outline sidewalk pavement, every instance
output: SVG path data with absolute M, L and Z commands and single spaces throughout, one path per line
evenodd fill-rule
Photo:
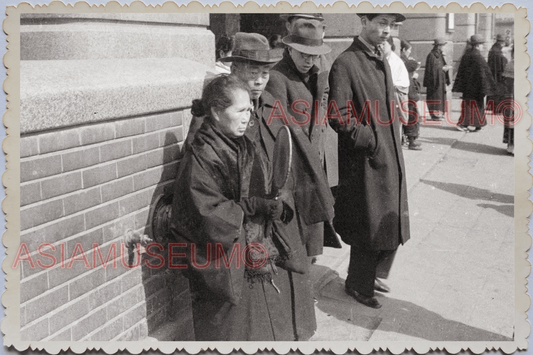
M 386 282 L 391 288 L 391 293 L 375 293 L 383 307 L 376 310 L 358 303 L 343 292 L 349 259 L 349 246 L 344 245 L 342 249 L 325 248 L 324 253 L 312 268 L 311 277 L 317 299 L 316 310 L 318 329 L 310 341 L 367 341 L 465 341 L 485 341 L 512 340 L 514 328 L 514 158 L 506 152 L 506 145 L 502 143 L 503 127 L 499 122 L 476 133 L 463 133 L 443 121 L 438 125 L 427 123 L 421 127 L 420 141 L 424 150 L 416 151 L 404 149 L 410 211 L 411 239 L 404 246 L 400 246 L 389 278 Z M 458 119 L 458 112 L 452 112 L 452 119 Z

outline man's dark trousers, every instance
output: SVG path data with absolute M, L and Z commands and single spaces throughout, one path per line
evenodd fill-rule
M 392 250 L 373 250 L 356 245 L 351 245 L 350 260 L 348 271 L 348 276 L 346 280 L 346 286 L 356 291 L 366 297 L 374 297 L 374 285 L 376 274 L 380 264 L 384 262 L 387 264 L 387 259 L 395 254 L 396 249 Z M 385 265 L 384 269 L 389 269 L 391 265 Z M 393 258 L 389 258 L 391 263 Z

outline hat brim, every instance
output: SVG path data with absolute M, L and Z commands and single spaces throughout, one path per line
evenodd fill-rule
M 322 17 L 316 16 L 309 14 L 310 15 L 304 14 L 283 14 L 279 16 L 281 17 L 280 18 L 286 21 L 287 21 L 292 17 L 296 17 L 310 19 L 314 19 L 320 21 L 324 21 L 324 18 Z
M 392 15 L 396 17 L 395 20 L 395 22 L 402 22 L 406 20 L 406 18 L 403 14 L 397 13 L 358 13 L 357 15 L 360 17 L 368 15 L 377 15 L 375 16 L 382 15 Z
M 331 48 L 327 45 L 324 42 L 322 45 L 318 46 L 311 46 L 293 42 L 289 37 L 288 39 L 289 36 L 282 38 L 282 42 L 286 45 L 300 52 L 311 55 L 323 55 L 327 54 L 331 52 Z
M 247 51 L 234 51 L 232 56 L 227 57 L 219 59 L 222 62 L 251 62 L 261 64 L 271 64 L 279 62 L 283 57 L 283 49 L 279 48 L 275 48 L 275 49 L 256 51 L 251 50 Z
M 266 58 L 260 59 L 262 58 L 256 59 L 251 59 L 247 57 L 239 56 L 229 56 L 231 57 L 227 57 L 219 59 L 220 62 L 247 62 L 261 64 L 261 65 L 274 64 L 278 62 L 283 58 L 281 57 L 275 57 L 266 59 Z

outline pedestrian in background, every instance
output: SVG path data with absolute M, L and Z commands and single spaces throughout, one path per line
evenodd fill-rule
M 409 41 L 401 39 L 401 58 L 404 63 L 408 73 L 410 82 L 408 94 L 408 101 L 407 105 L 408 115 L 408 123 L 403 125 L 403 130 L 408 140 L 408 148 L 414 150 L 422 150 L 421 144 L 418 141 L 420 126 L 420 121 L 417 103 L 420 99 L 421 84 L 418 80 L 418 75 L 417 71 L 421 64 L 411 57 L 412 47 Z
M 216 44 L 216 60 L 215 67 L 217 74 L 231 74 L 231 63 L 227 62 L 222 62 L 221 59 L 231 56 L 235 43 L 234 38 L 226 35 L 222 35 L 219 39 Z
M 509 105 L 505 105 L 506 109 L 502 111 L 505 119 L 504 124 L 504 128 L 503 143 L 507 143 L 507 152 L 510 154 L 514 154 L 514 116 L 515 112 L 514 110 L 514 106 Z M 505 89 L 505 94 L 503 98 L 505 100 L 514 100 L 514 44 L 511 47 L 511 61 L 506 65 L 505 69 L 502 74 L 502 79 Z
M 319 57 L 331 51 L 329 47 L 323 43 L 323 30 L 322 21 L 305 18 L 298 18 L 293 21 L 291 29 L 292 33 L 282 39 L 286 47 L 283 58 L 271 71 L 271 75 L 266 89 L 281 105 L 285 113 L 284 116 L 294 138 L 298 143 L 295 153 L 299 156 L 298 163 L 315 165 L 320 178 L 316 180 L 314 185 L 304 183 L 309 180 L 308 170 L 301 166 L 295 166 L 293 170 L 295 181 L 293 193 L 296 204 L 296 217 L 299 221 L 300 235 L 305 246 L 309 257 L 314 257 L 322 254 L 324 244 L 340 246 L 332 226 L 332 219 L 326 220 L 317 217 L 314 212 L 317 203 L 322 204 L 324 209 L 333 207 L 333 199 L 327 183 L 326 171 L 336 167 L 336 162 L 330 161 L 329 157 L 336 155 L 333 151 L 328 158 L 326 150 L 336 149 L 336 147 L 326 147 L 325 141 L 326 137 L 327 121 L 326 112 L 329 88 L 328 83 L 328 72 L 321 71 L 315 64 Z M 328 201 L 310 201 L 309 189 L 323 191 L 324 195 L 328 197 Z
M 481 35 L 476 34 L 470 37 L 470 43 L 471 49 L 467 50 L 461 59 L 452 91 L 462 93 L 462 105 L 461 116 L 456 126 L 458 130 L 466 132 L 469 126 L 475 127 L 469 132 L 478 132 L 486 125 L 486 121 L 481 121 L 484 116 L 485 104 L 484 100 L 486 95 L 492 94 L 495 89 L 495 83 L 491 72 L 487 63 L 480 52 L 485 41 Z
M 271 49 L 282 48 L 284 48 L 284 46 L 282 42 L 282 36 L 278 34 L 274 34 L 270 36 L 269 40 L 269 44 Z
M 410 85 L 410 78 L 404 62 L 395 52 L 395 46 L 392 37 L 389 37 L 387 41 L 383 44 L 384 54 L 388 61 L 391 71 L 393 82 L 395 89 L 397 113 L 401 120 L 402 124 L 402 142 L 403 140 L 403 133 L 405 132 L 406 126 L 410 134 L 408 137 L 408 148 L 412 150 L 421 150 L 421 144 L 416 139 L 418 138 L 418 134 L 414 134 L 408 125 L 410 119 L 412 119 L 407 111 L 408 109 L 408 96 Z
M 503 55 L 502 49 L 505 43 L 505 37 L 501 34 L 496 35 L 496 41 L 489 51 L 488 58 L 487 62 L 492 74 L 496 86 L 495 95 L 491 95 L 487 97 L 487 104 L 492 101 L 493 109 L 493 113 L 502 113 L 497 110 L 499 104 L 506 94 L 506 89 L 504 81 L 503 73 L 505 69 L 508 62 L 507 58 Z
M 430 113 L 430 120 L 442 120 L 446 111 L 446 97 L 447 85 L 450 85 L 449 69 L 452 68 L 447 64 L 442 50 L 446 43 L 444 39 L 440 38 L 434 40 L 434 44 L 433 48 L 426 59 L 425 71 L 423 85 L 427 89 L 426 96 L 427 106 Z
M 376 279 L 377 266 L 387 257 L 395 253 L 399 245 L 409 240 L 409 217 L 404 164 L 400 135 L 401 123 L 393 113 L 394 108 L 391 104 L 395 97 L 390 68 L 381 47 L 390 34 L 392 24 L 406 20 L 402 14 L 384 13 L 360 14 L 362 29 L 360 36 L 356 36 L 352 45 L 335 60 L 330 73 L 329 122 L 339 135 L 339 185 L 335 205 L 334 227 L 345 242 L 351 246 L 350 261 L 344 290 L 357 301 L 372 308 L 380 308 L 381 304 L 375 296 L 374 290 L 389 291 L 382 282 Z M 378 102 L 378 109 L 367 106 L 373 102 Z

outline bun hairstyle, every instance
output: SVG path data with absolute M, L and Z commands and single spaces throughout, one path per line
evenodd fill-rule
M 191 112 L 193 116 L 205 116 L 210 117 L 212 108 L 218 111 L 224 110 L 233 104 L 233 94 L 238 88 L 246 92 L 251 96 L 249 86 L 236 76 L 232 75 L 222 74 L 211 81 L 204 87 L 201 99 L 193 100 L 192 105 Z

